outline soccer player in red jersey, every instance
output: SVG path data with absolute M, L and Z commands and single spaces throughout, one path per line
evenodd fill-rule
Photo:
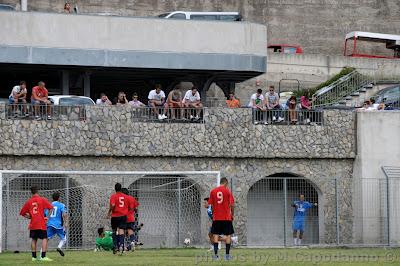
M 226 251 L 225 260 L 230 260 L 230 256 L 231 236 L 234 232 L 233 226 L 232 224 L 234 212 L 234 199 L 232 194 L 228 188 L 228 182 L 227 178 L 223 177 L 220 181 L 220 185 L 212 190 L 211 189 L 210 196 L 208 202 L 212 206 L 213 221 L 211 231 L 213 235 L 213 239 L 214 251 L 215 254 L 214 259 L 218 259 L 218 243 L 219 235 L 224 235 L 224 240 L 226 244 Z
M 124 248 L 124 241 L 125 231 L 127 220 L 127 216 L 129 208 L 129 200 L 126 195 L 122 193 L 122 185 L 119 183 L 115 183 L 115 189 L 116 193 L 112 194 L 110 198 L 110 205 L 108 213 L 108 218 L 112 217 L 111 218 L 111 225 L 113 232 L 113 236 L 114 248 L 113 253 L 116 254 L 118 250 L 123 254 Z
M 25 203 L 20 212 L 20 215 L 30 220 L 29 228 L 30 232 L 30 237 L 32 240 L 31 244 L 32 252 L 32 261 L 52 261 L 52 259 L 46 257 L 47 243 L 47 221 L 45 217 L 45 211 L 46 209 L 50 211 L 50 215 L 53 208 L 51 203 L 45 198 L 41 197 L 38 193 L 38 189 L 35 185 L 31 187 L 31 192 L 33 196 Z M 42 252 L 40 258 L 37 258 L 36 251 L 37 242 L 38 238 L 42 240 Z
M 136 238 L 135 240 L 135 231 L 136 227 L 135 220 L 135 212 L 137 208 L 139 205 L 138 201 L 132 196 L 129 195 L 129 192 L 127 188 L 123 188 L 122 192 L 126 195 L 128 200 L 129 204 L 128 203 L 129 208 L 127 216 L 127 227 L 126 225 L 127 232 L 129 239 L 130 242 L 127 248 L 127 250 L 134 250 Z

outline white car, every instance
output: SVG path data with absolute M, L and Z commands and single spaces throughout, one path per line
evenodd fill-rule
M 55 105 L 66 106 L 85 105 L 93 105 L 95 104 L 93 100 L 91 98 L 84 96 L 64 95 L 56 95 L 52 96 L 48 96 L 49 100 Z

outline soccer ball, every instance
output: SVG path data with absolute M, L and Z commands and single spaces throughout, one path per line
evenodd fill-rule
M 191 242 L 192 241 L 188 238 L 185 238 L 184 243 L 186 246 L 189 246 Z

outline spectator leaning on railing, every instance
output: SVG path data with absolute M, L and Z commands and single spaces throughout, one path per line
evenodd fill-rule
M 112 105 L 112 103 L 108 98 L 105 93 L 101 93 L 100 96 L 100 98 L 96 100 L 96 104 L 99 105 Z
M 268 124 L 268 122 L 263 120 L 265 119 L 264 114 L 266 110 L 265 106 L 264 105 L 264 97 L 262 94 L 262 89 L 257 89 L 257 92 L 252 95 L 249 102 L 248 107 L 252 108 L 253 110 L 254 123 L 257 124 L 261 121 L 264 121 L 264 123 L 264 124 Z
M 155 87 L 155 89 L 150 91 L 148 97 L 148 103 L 149 107 L 151 107 L 154 114 L 154 115 L 158 116 L 159 121 L 167 118 L 166 114 L 168 106 L 168 105 L 165 101 L 165 95 L 164 91 L 161 90 L 161 86 L 162 85 L 158 84 Z M 160 114 L 158 109 L 162 108 L 163 106 L 164 108 L 164 113 Z
M 303 111 L 304 117 L 303 115 L 305 124 L 310 124 L 311 121 L 310 118 L 311 104 L 306 96 L 302 96 L 301 95 L 300 100 L 301 109 L 305 111 L 304 113 Z
M 118 93 L 117 101 L 116 104 L 117 106 L 126 105 L 128 104 L 128 99 L 127 101 L 126 95 L 125 93 L 121 91 L 121 92 Z
M 194 119 L 193 118 L 197 120 L 200 119 L 200 115 L 203 105 L 202 106 L 200 95 L 196 87 L 194 86 L 193 85 L 192 89 L 187 91 L 182 101 L 184 107 L 189 108 L 195 108 L 196 110 L 196 116 L 190 115 L 190 119 Z
M 35 112 L 35 119 L 40 121 L 42 113 L 39 110 L 41 105 L 45 105 L 44 106 L 47 112 L 47 119 L 49 120 L 53 119 L 51 117 L 51 111 L 52 113 L 51 107 L 51 103 L 48 99 L 48 92 L 43 81 L 39 81 L 38 86 L 33 87 L 32 90 L 31 102 L 34 106 Z
M 9 97 L 9 104 L 13 104 L 13 110 L 16 115 L 18 110 L 18 104 L 20 103 L 24 104 L 22 106 L 23 113 L 25 116 L 29 116 L 28 112 L 27 114 L 27 109 L 26 105 L 27 101 L 26 100 L 27 95 L 26 82 L 21 80 L 20 85 L 18 85 L 14 86 Z
M 132 96 L 132 101 L 129 101 L 129 105 L 130 105 L 135 108 L 144 107 L 145 107 L 145 103 L 144 105 L 140 100 L 139 102 L 137 93 L 134 93 Z
M 241 107 L 240 102 L 240 100 L 235 97 L 234 92 L 230 92 L 229 95 L 228 101 L 227 99 L 226 101 L 227 107 L 232 108 L 239 108 Z
M 265 104 L 268 110 L 280 110 L 282 109 L 279 103 L 279 95 L 274 90 L 274 86 L 270 86 L 269 88 L 269 92 L 266 93 L 265 98 Z M 278 122 L 281 122 L 285 120 L 283 119 L 285 118 L 281 117 L 281 111 L 272 111 L 272 121 L 275 122 L 277 118 L 275 117 L 278 116 Z
M 183 118 L 183 114 L 184 110 L 182 109 L 183 105 L 182 100 L 182 95 L 180 91 L 180 87 L 174 87 L 174 89 L 168 94 L 167 101 L 168 107 L 170 108 L 171 118 L 174 119 L 176 114 L 175 113 L 176 109 L 181 109 L 180 112 L 181 117 Z
M 295 96 L 291 96 L 288 100 L 287 107 L 288 105 L 289 120 L 291 124 L 296 124 L 297 122 L 297 116 L 296 107 L 297 103 L 296 102 L 296 98 Z

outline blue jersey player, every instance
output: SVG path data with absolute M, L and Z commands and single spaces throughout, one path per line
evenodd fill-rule
M 207 210 L 207 214 L 209 218 L 211 223 L 212 223 L 213 219 L 212 212 L 212 208 L 210 204 L 208 204 L 208 202 L 209 198 L 207 197 L 208 198 L 204 198 L 204 206 Z M 213 250 L 213 241 L 212 239 L 213 235 L 211 233 L 211 226 L 209 229 L 208 235 L 211 245 L 211 249 L 209 250 Z
M 317 206 L 317 203 L 311 203 L 307 201 L 304 200 L 304 196 L 305 195 L 301 194 L 299 196 L 299 200 L 294 201 L 292 205 L 295 208 L 294 213 L 294 217 L 292 227 L 293 227 L 293 231 L 294 245 L 301 245 L 301 242 L 303 238 L 305 219 L 307 211 L 310 208 Z
M 63 245 L 66 243 L 66 234 L 65 229 L 67 226 L 68 219 L 67 212 L 65 205 L 59 201 L 60 193 L 56 192 L 52 194 L 53 201 L 52 203 L 53 207 L 53 211 L 48 218 L 47 227 L 47 234 L 49 239 L 56 235 L 60 238 L 60 241 L 57 250 L 61 256 L 64 256 L 64 252 L 62 250 Z M 46 215 L 47 217 L 47 212 Z

